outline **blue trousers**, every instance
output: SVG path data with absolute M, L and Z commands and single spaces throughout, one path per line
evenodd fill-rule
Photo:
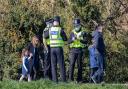
M 61 79 L 64 83 L 66 80 L 66 73 L 64 59 L 63 48 L 61 47 L 57 47 L 55 48 L 51 48 L 51 60 L 52 74 L 52 80 L 56 82 L 58 82 L 57 73 L 57 62 L 59 64 L 60 70 Z
M 93 75 L 97 72 L 98 68 L 99 67 L 93 67 L 95 68 L 90 68 L 90 83 L 92 83 L 92 81 L 91 77 L 93 77 Z M 95 77 L 96 79 L 98 78 L 96 77 Z
M 97 76 L 97 83 L 99 83 L 103 81 L 104 72 L 104 68 L 105 64 L 104 65 L 105 61 L 104 56 L 100 54 L 97 54 L 96 57 L 98 61 L 98 70 L 94 73 L 93 77 L 96 79 Z

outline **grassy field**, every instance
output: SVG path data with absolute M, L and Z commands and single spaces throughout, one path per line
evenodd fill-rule
M 0 89 L 128 89 L 128 87 L 124 85 L 112 84 L 107 84 L 103 85 L 97 84 L 98 85 L 92 84 L 78 84 L 74 82 L 66 83 L 61 83 L 57 84 L 53 82 L 46 80 L 40 80 L 27 83 L 29 82 L 21 82 L 10 80 L 5 80 L 1 82 L 0 83 Z

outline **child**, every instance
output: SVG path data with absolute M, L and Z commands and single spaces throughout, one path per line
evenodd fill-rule
M 23 49 L 22 54 L 22 75 L 19 81 L 21 81 L 25 78 L 26 74 L 28 78 L 28 82 L 32 81 L 31 80 L 30 73 L 30 67 L 29 60 L 31 59 L 32 55 L 28 50 L 29 49 Z
M 96 77 L 98 77 L 93 75 L 97 72 L 98 68 L 98 61 L 96 57 L 96 48 L 94 46 L 94 40 L 92 40 L 92 45 L 91 45 L 88 47 L 89 53 L 90 67 L 90 82 L 94 81 L 92 82 L 97 83 Z

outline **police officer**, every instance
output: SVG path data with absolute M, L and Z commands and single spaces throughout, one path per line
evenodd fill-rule
M 74 21 L 74 28 L 70 35 L 70 37 L 68 41 L 68 42 L 70 45 L 70 53 L 69 58 L 70 62 L 69 73 L 69 78 L 72 82 L 74 79 L 74 72 L 75 62 L 77 61 L 78 72 L 77 75 L 77 82 L 81 82 L 82 80 L 82 54 L 83 56 L 82 50 L 83 44 L 87 44 L 86 43 L 85 39 L 83 39 L 83 34 L 81 29 L 80 20 L 81 19 L 76 18 Z
M 49 38 L 50 40 L 51 54 L 51 60 L 52 74 L 52 80 L 56 82 L 58 82 L 57 73 L 57 63 L 59 64 L 60 70 L 61 79 L 62 81 L 66 81 L 66 73 L 64 60 L 64 56 L 63 51 L 64 41 L 67 41 L 67 37 L 64 31 L 60 26 L 60 17 L 58 16 L 57 15 L 54 19 L 53 25 L 47 34 L 45 34 L 45 38 Z
M 96 50 L 95 50 L 97 61 L 98 59 L 98 68 L 97 72 L 96 72 L 92 78 L 92 80 L 95 80 L 95 77 L 94 76 L 98 76 L 98 80 L 97 83 L 101 83 L 103 81 L 103 77 L 105 69 L 105 57 L 104 59 L 105 55 L 105 46 L 103 36 L 102 29 L 103 31 L 103 26 L 104 25 L 100 24 L 96 27 L 96 29 L 92 34 L 92 35 L 94 42 L 94 46 Z
M 44 29 L 43 36 L 43 41 L 45 49 L 44 54 L 45 54 L 44 57 L 45 55 L 44 62 L 44 77 L 47 78 L 52 79 L 51 70 L 51 62 L 50 49 L 50 39 L 49 38 L 45 39 L 44 35 L 48 30 L 48 33 L 52 25 L 53 21 L 52 19 L 48 19 L 50 20 L 46 20 L 46 28 Z

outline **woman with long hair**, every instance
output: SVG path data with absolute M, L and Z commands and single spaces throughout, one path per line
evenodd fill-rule
M 40 41 L 38 37 L 36 36 L 34 36 L 33 35 L 32 40 L 31 42 L 28 46 L 29 51 L 33 54 L 33 57 L 31 61 L 30 62 L 30 73 L 33 79 L 35 80 L 36 78 L 37 73 L 39 69 L 39 62 L 40 58 L 39 60 L 40 50 Z

